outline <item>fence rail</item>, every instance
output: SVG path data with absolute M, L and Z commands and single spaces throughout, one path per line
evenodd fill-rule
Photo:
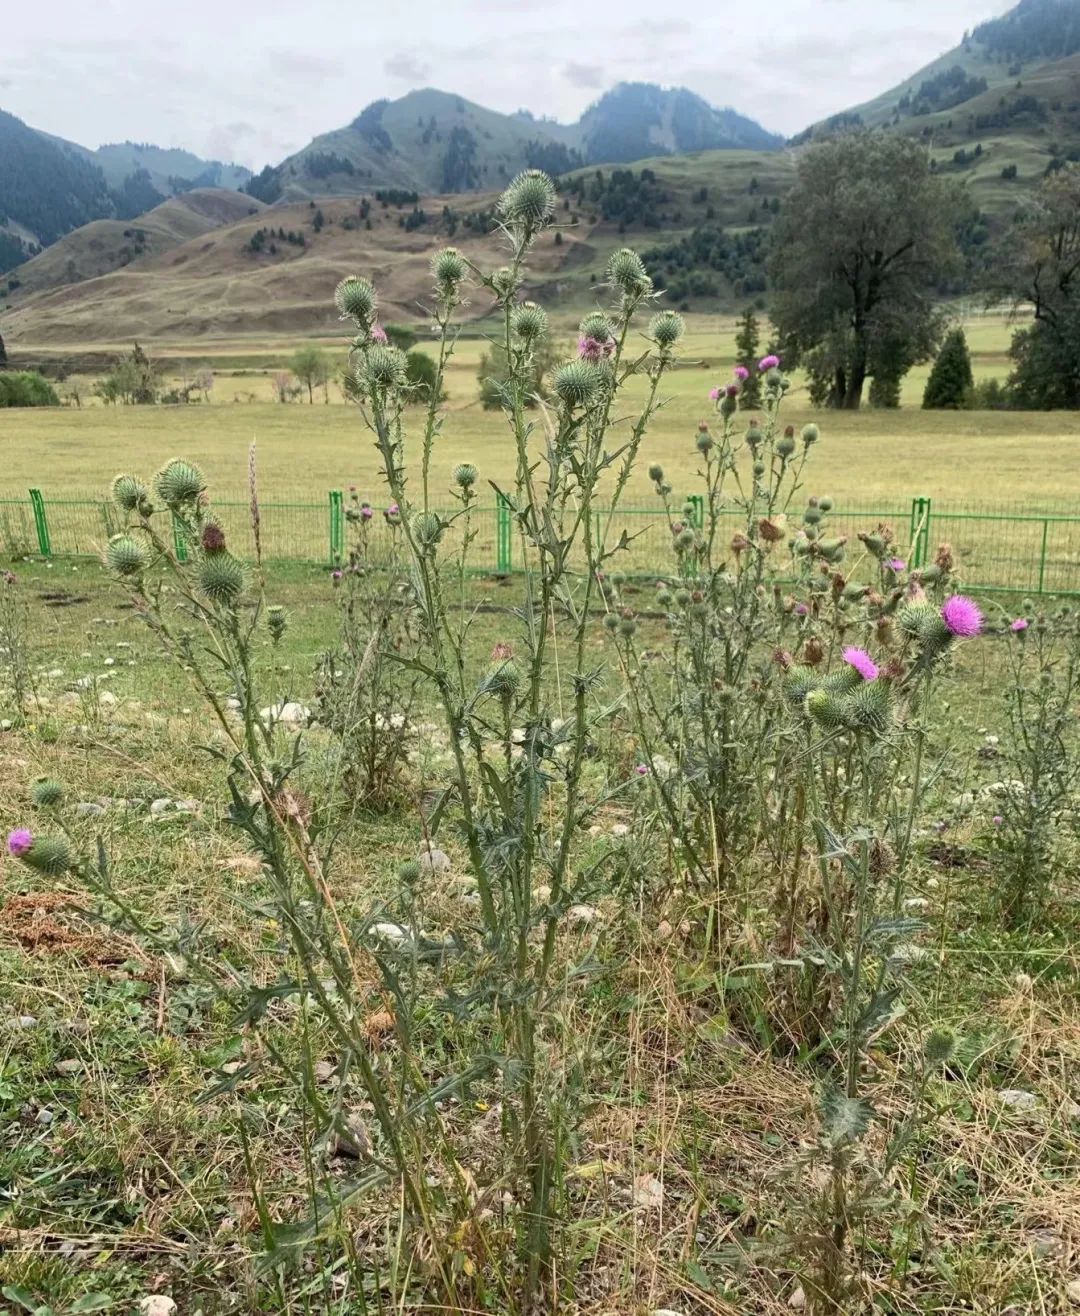
M 964 587 L 986 591 L 1011 591 L 1034 594 L 1080 595 L 1080 512 L 1041 512 L 985 507 L 950 508 L 925 497 L 912 497 L 886 506 L 839 508 L 830 513 L 830 533 L 850 536 L 884 522 L 892 526 L 912 567 L 927 565 L 941 542 L 949 543 Z M 0 497 L 0 546 L 9 557 L 86 557 L 100 554 L 110 535 L 119 528 L 118 515 L 110 497 L 48 497 L 36 488 L 19 497 Z M 347 502 L 341 490 L 329 490 L 324 500 L 260 503 L 260 545 L 265 560 L 335 564 L 347 553 Z M 600 508 L 593 511 L 595 536 L 612 546 L 625 532 L 627 544 L 612 567 L 629 575 L 661 575 L 672 569 L 670 533 L 662 511 L 657 508 Z M 509 505 L 499 500 L 493 505 L 473 507 L 472 570 L 507 575 L 521 568 L 520 549 Z M 247 499 L 214 503 L 214 510 L 237 553 L 251 557 L 256 549 Z M 378 514 L 371 524 L 375 555 L 381 544 L 389 545 L 389 531 Z M 700 523 L 703 511 L 700 499 L 690 498 L 694 520 Z M 742 514 L 734 508 L 730 513 L 733 533 Z

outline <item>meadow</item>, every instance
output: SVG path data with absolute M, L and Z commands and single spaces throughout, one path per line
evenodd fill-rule
M 231 403 L 228 389 L 262 388 L 286 345 L 221 343 L 211 406 L 42 411 L 2 419 L 6 492 L 110 496 L 97 560 L 15 561 L 0 581 L 0 828 L 9 835 L 0 884 L 0 1183 L 0 1292 L 16 1312 L 260 1313 L 707 1316 L 1066 1312 L 1080 1300 L 1080 966 L 1077 955 L 1080 618 L 1057 600 L 964 594 L 963 559 L 934 539 L 916 565 L 908 524 L 878 526 L 874 501 L 1075 506 L 1074 417 L 917 411 L 918 376 L 897 413 L 815 414 L 769 370 L 761 433 L 747 444 L 743 416 L 698 435 L 710 387 L 731 377 L 726 329 L 660 319 L 652 352 L 621 390 L 579 363 L 558 377 L 546 484 L 526 498 L 539 437 L 474 403 L 479 340 L 459 344 L 425 503 L 416 413 L 374 343 L 363 358 L 370 410 L 408 426 L 404 463 L 343 404 Z M 246 480 L 253 438 L 263 503 L 357 485 L 341 564 L 261 562 Z M 621 578 L 621 552 L 588 513 L 620 493 L 604 454 L 644 433 L 622 496 L 633 507 L 704 489 L 701 525 L 663 519 L 660 579 Z M 488 507 L 490 479 L 510 491 L 518 577 L 466 571 L 474 503 Z M 1003 322 L 973 329 L 979 372 L 1003 374 Z M 633 316 L 641 288 L 625 261 L 614 315 Z M 405 518 L 364 520 L 358 496 L 406 507 Z M 367 288 L 346 290 L 358 334 L 370 333 Z M 163 539 L 142 480 L 173 522 Z M 845 539 L 844 503 L 868 518 Z

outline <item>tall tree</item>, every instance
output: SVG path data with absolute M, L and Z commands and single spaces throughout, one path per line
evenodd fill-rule
M 761 403 L 761 388 L 760 375 L 755 366 L 760 354 L 760 328 L 758 319 L 751 308 L 747 308 L 737 322 L 737 328 L 735 341 L 737 362 L 751 371 L 742 388 L 742 405 L 747 408 L 759 407 Z
M 306 346 L 297 350 L 290 363 L 292 372 L 301 385 L 307 389 L 309 396 L 309 404 L 313 403 L 313 392 L 315 387 L 324 384 L 329 376 L 329 367 L 324 352 L 315 346 Z
M 1009 382 L 1013 402 L 1024 408 L 1080 408 L 1080 165 L 1071 164 L 1045 178 L 1029 207 L 1020 215 L 999 246 L 996 260 L 990 263 L 995 276 L 990 291 L 993 301 L 1005 296 L 1016 306 L 1027 305 L 1033 309 L 1034 324 L 1015 333 L 1010 351 L 1015 367 Z
M 922 406 L 926 409 L 963 409 L 971 406 L 974 382 L 969 350 L 963 330 L 957 327 L 947 335 L 931 371 L 925 388 Z
M 812 375 L 812 396 L 830 406 L 858 409 L 867 379 L 878 373 L 889 381 L 888 392 L 914 362 L 929 358 L 936 346 L 942 324 L 934 306 L 934 287 L 957 261 L 955 226 L 962 205 L 956 185 L 931 173 L 927 151 L 907 138 L 859 129 L 807 149 L 799 164 L 797 180 L 772 231 L 769 270 L 773 293 L 771 313 L 789 366 L 801 359 Z

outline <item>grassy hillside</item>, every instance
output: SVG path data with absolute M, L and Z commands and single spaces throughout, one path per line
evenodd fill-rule
M 175 247 L 223 225 L 229 224 L 265 208 L 256 199 L 231 191 L 200 188 L 163 202 L 136 221 L 106 219 L 87 224 L 51 245 L 16 271 L 17 287 L 10 295 L 28 296 L 59 287 L 95 279 L 136 262 L 160 256 Z
M 421 322 L 429 289 L 428 262 L 434 249 L 451 241 L 467 251 L 495 255 L 493 192 L 419 199 L 333 198 L 282 204 L 186 235 L 176 231 L 182 208 L 195 193 L 150 212 L 168 222 L 165 233 L 147 230 L 143 251 L 125 260 L 136 225 L 96 225 L 16 272 L 22 279 L 0 321 L 0 330 L 12 351 L 57 345 L 277 333 L 316 334 L 337 331 L 329 300 L 337 280 L 353 269 L 375 274 L 389 307 L 387 318 Z M 648 253 L 660 285 L 671 284 L 675 303 L 740 305 L 756 286 L 715 267 L 712 287 L 696 299 L 677 283 L 685 245 L 703 232 L 730 241 L 768 221 L 793 173 L 790 153 L 737 151 L 657 158 L 632 169 L 580 171 L 564 180 L 558 226 L 543 238 L 536 264 L 541 279 L 535 290 L 556 312 L 589 306 L 611 250 L 628 242 Z M 478 295 L 468 312 L 479 319 L 488 313 L 486 300 Z M 83 280 L 63 289 L 71 258 Z M 226 198 L 241 206 L 248 198 Z

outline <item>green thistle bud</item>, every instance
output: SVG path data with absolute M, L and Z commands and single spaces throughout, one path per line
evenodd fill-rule
M 897 616 L 901 627 L 907 634 L 924 641 L 930 638 L 937 629 L 941 619 L 936 609 L 926 601 L 904 604 L 899 610 Z
M 511 330 L 524 344 L 532 344 L 547 336 L 549 324 L 547 313 L 542 307 L 530 300 L 514 307 L 511 316 Z
M 615 613 L 609 612 L 604 614 L 603 625 L 610 631 L 614 631 L 618 629 L 620 617 Z
M 605 313 L 601 311 L 594 311 L 585 316 L 580 323 L 579 328 L 580 337 L 591 338 L 603 343 L 617 338 L 617 328 L 611 318 Z
M 284 607 L 280 605 L 270 605 L 267 609 L 267 625 L 272 642 L 276 644 L 284 637 L 288 626 L 288 616 Z
M 796 445 L 794 437 L 786 434 L 775 440 L 775 451 L 780 457 L 785 459 L 789 457 L 794 453 Z
M 451 246 L 438 251 L 433 257 L 431 263 L 431 273 L 442 290 L 451 291 L 465 279 L 468 271 L 467 263 L 457 248 Z
M 697 450 L 704 455 L 709 453 L 714 446 L 714 441 L 711 435 L 706 431 L 702 431 L 698 433 L 695 441 Z
M 753 474 L 759 478 L 765 474 L 767 468 L 764 462 L 758 460 L 753 463 Z
M 688 527 L 681 530 L 675 539 L 676 548 L 680 550 L 685 551 L 693 547 L 696 542 L 696 536 L 693 530 Z
M 33 782 L 30 792 L 30 797 L 33 804 L 40 808 L 50 808 L 58 806 L 63 802 L 65 793 L 63 785 L 56 780 L 47 776 L 40 776 Z
M 556 191 L 552 180 L 540 170 L 530 169 L 519 174 L 508 186 L 497 203 L 497 211 L 501 219 L 510 227 L 518 227 L 530 233 L 536 232 L 549 222 L 554 212 L 556 201 Z
M 808 713 L 815 723 L 827 731 L 835 731 L 845 727 L 847 723 L 845 700 L 823 688 L 818 688 L 811 691 L 806 697 L 805 705 Z
M 66 839 L 62 837 L 45 837 L 35 837 L 29 849 L 20 857 L 24 863 L 41 873 L 50 876 L 60 876 L 70 869 L 72 860 L 70 848 Z
M 757 449 L 763 441 L 763 432 L 756 422 L 750 424 L 747 429 L 745 437 L 745 441 L 747 445 L 752 451 Z
M 356 276 L 349 276 L 342 280 L 335 289 L 334 300 L 343 318 L 350 318 L 360 327 L 366 329 L 375 319 L 378 306 L 378 299 L 373 285 L 366 279 Z
M 671 310 L 665 310 L 653 316 L 649 324 L 649 336 L 663 349 L 669 348 L 679 341 L 685 332 L 685 323 L 681 315 Z
M 846 554 L 846 538 L 822 538 L 818 540 L 818 552 L 828 562 L 834 565 L 842 562 Z
M 808 694 L 818 686 L 818 679 L 812 668 L 799 664 L 791 666 L 784 676 L 782 686 L 785 699 L 794 707 L 802 707 Z
M 468 463 L 460 463 L 453 471 L 454 482 L 462 489 L 469 489 L 474 486 L 478 478 L 478 471 L 475 465 Z
M 875 680 L 862 682 L 848 698 L 847 716 L 849 725 L 858 730 L 880 733 L 885 731 L 891 719 L 892 712 L 890 687 L 887 681 Z
M 594 366 L 584 361 L 573 361 L 561 367 L 555 374 L 554 383 L 555 392 L 566 408 L 571 410 L 587 406 L 597 393 L 601 382 L 601 372 Z
M 518 280 L 509 266 L 497 268 L 490 276 L 490 283 L 497 298 L 500 302 L 505 302 L 513 297 L 518 285 Z
M 157 494 L 165 504 L 172 508 L 188 503 L 194 503 L 205 490 L 205 481 L 199 469 L 193 465 L 180 459 L 173 459 L 160 470 L 155 477 L 154 483 Z
M 637 628 L 636 620 L 631 616 L 623 616 L 617 619 L 618 632 L 625 637 L 629 637 L 633 635 Z
M 662 482 L 664 476 L 664 471 L 662 466 L 657 463 L 651 463 L 648 468 L 648 475 L 649 479 L 656 483 Z
M 691 592 L 684 588 L 676 591 L 674 596 L 676 604 L 681 607 L 686 607 L 691 603 L 692 597 Z
M 410 859 L 402 862 L 398 867 L 397 873 L 400 880 L 405 884 L 410 885 L 419 880 L 420 876 L 420 867 L 418 861 L 414 859 Z
M 672 592 L 665 588 L 658 590 L 656 598 L 658 605 L 665 608 L 669 606 L 673 599 Z
M 614 253 L 609 260 L 607 267 L 607 278 L 609 283 L 620 290 L 628 297 L 642 297 L 652 292 L 652 282 L 639 255 L 630 248 L 622 248 Z
M 508 698 L 512 697 L 520 687 L 523 678 L 521 670 L 515 662 L 509 660 L 503 662 L 489 672 L 485 681 L 485 687 L 487 691 L 498 696 Z
M 803 516 L 804 523 L 809 524 L 817 524 L 822 520 L 823 514 L 819 506 L 811 505 L 805 509 Z
M 672 487 L 670 483 L 664 480 L 658 483 L 658 493 L 662 496 L 669 496 L 672 492 Z
M 860 687 L 865 681 L 858 671 L 849 665 L 845 665 L 836 671 L 824 677 L 820 682 L 821 687 L 831 694 L 840 695 L 845 695 Z
M 818 504 L 822 512 L 827 513 L 833 509 L 834 503 L 832 498 L 827 496 L 819 499 Z
M 199 588 L 211 604 L 228 607 L 235 604 L 243 590 L 245 581 L 243 564 L 227 551 L 203 557 L 198 566 L 197 577 Z
M 801 434 L 802 440 L 806 446 L 810 446 L 818 440 L 820 432 L 818 426 L 812 422 L 803 427 Z
M 129 512 L 137 510 L 140 504 L 145 498 L 148 490 L 133 476 L 126 474 L 121 474 L 116 476 L 112 484 L 112 496 L 114 501 L 121 509 Z
M 357 378 L 365 392 L 374 393 L 392 392 L 402 387 L 406 378 L 406 355 L 396 347 L 374 344 L 357 366 Z
M 935 1028 L 928 1034 L 924 1046 L 924 1056 L 927 1064 L 945 1064 L 954 1056 L 957 1042 L 956 1034 L 949 1028 Z
M 433 550 L 441 538 L 445 525 L 436 512 L 421 512 L 414 514 L 412 521 L 412 528 L 414 537 L 421 548 L 428 551 Z
M 105 566 L 120 577 L 129 577 L 141 574 L 148 567 L 149 558 L 144 545 L 131 536 L 121 533 L 112 537 L 107 546 L 105 557 Z

